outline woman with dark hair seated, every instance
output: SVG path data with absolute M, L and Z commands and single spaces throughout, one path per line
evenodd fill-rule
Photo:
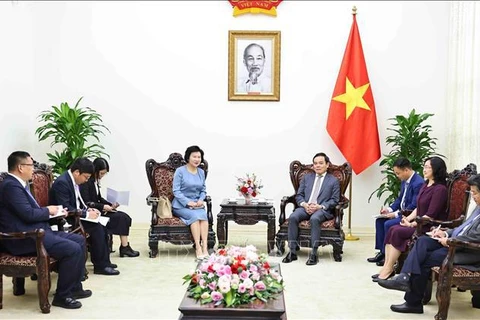
M 205 209 L 204 200 L 206 196 L 205 173 L 202 169 L 198 167 L 203 161 L 204 151 L 197 146 L 189 146 L 186 151 L 184 158 L 187 164 L 176 169 L 173 180 L 173 190 L 174 198 L 172 202 L 172 213 L 183 221 L 187 225 L 189 225 L 195 244 L 197 258 L 202 259 L 208 255 L 208 250 L 207 246 L 208 240 L 208 221 L 207 214 Z
M 121 243 L 119 250 L 120 257 L 135 257 L 139 256 L 139 252 L 132 249 L 129 244 L 128 240 L 129 230 L 132 220 L 128 214 L 124 212 L 116 210 L 119 205 L 118 203 L 111 203 L 102 197 L 100 190 L 100 181 L 109 171 L 109 165 L 106 159 L 102 158 L 98 158 L 93 161 L 94 167 L 94 173 L 86 183 L 80 185 L 80 189 L 81 195 L 86 204 L 90 207 L 98 209 L 104 215 L 110 219 L 106 227 L 109 233 L 119 235 Z
M 434 219 L 446 219 L 447 199 L 448 196 L 446 184 L 447 170 L 445 162 L 440 157 L 430 157 L 424 162 L 423 173 L 425 181 L 419 192 L 417 199 L 417 208 L 409 215 L 403 217 L 399 225 L 392 226 L 387 233 L 385 240 L 385 263 L 379 273 L 372 276 L 374 283 L 381 279 L 386 279 L 394 276 L 394 265 L 402 253 L 407 250 L 407 245 L 409 240 L 415 232 L 417 224 L 415 220 L 418 215 L 420 217 L 426 215 Z M 428 231 L 429 225 L 423 226 L 422 234 Z

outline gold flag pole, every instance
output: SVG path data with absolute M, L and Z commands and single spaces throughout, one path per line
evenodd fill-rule
M 351 232 L 351 218 L 352 198 L 352 190 L 353 174 L 349 185 L 349 197 L 348 216 L 348 232 L 346 236 L 345 235 L 345 240 L 350 241 L 354 241 L 359 240 L 359 237 L 353 236 Z
M 353 174 L 349 185 L 349 198 L 348 217 L 348 232 L 346 236 L 345 235 L 345 240 L 350 241 L 355 241 L 359 240 L 359 237 L 353 236 L 351 230 L 351 211 L 353 198 L 352 197 L 352 190 L 353 178 Z M 357 10 L 356 6 L 352 6 L 352 15 L 356 15 L 357 14 Z

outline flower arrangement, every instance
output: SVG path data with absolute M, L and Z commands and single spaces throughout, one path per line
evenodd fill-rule
M 233 307 L 239 305 L 248 303 L 258 299 L 266 303 L 268 299 L 272 299 L 283 290 L 283 280 L 278 271 L 270 266 L 266 259 L 266 254 L 257 255 L 257 250 L 254 246 L 250 245 L 245 247 L 238 247 L 234 246 L 223 249 L 219 249 L 217 253 L 211 255 L 208 259 L 201 262 L 199 266 L 193 274 L 189 274 L 183 277 L 184 283 L 190 282 L 188 289 L 188 296 L 198 301 L 202 304 L 212 303 L 216 306 L 223 305 L 227 307 Z
M 254 174 L 246 174 L 246 177 L 237 177 L 237 191 L 242 195 L 246 197 L 250 196 L 255 197 L 256 197 L 256 195 L 260 193 L 259 189 L 263 188 L 263 186 L 261 180 L 257 180 L 257 176 Z

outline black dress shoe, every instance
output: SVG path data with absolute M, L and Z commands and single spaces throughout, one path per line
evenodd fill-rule
M 394 275 L 395 277 L 395 271 L 391 271 L 393 272 L 385 279 L 383 279 L 379 278 L 379 274 L 376 274 L 376 277 L 374 277 L 375 275 L 372 276 L 372 280 L 373 282 L 377 282 L 381 280 L 387 280 L 393 277 Z
M 109 275 L 119 275 L 120 273 L 119 271 L 114 269 L 110 267 L 106 267 L 102 269 L 94 269 L 94 274 Z
M 383 287 L 389 289 L 397 290 L 406 292 L 410 292 L 410 283 L 409 279 L 410 279 L 409 275 L 404 273 L 401 273 L 390 279 L 378 279 L 378 284 Z
M 377 266 L 384 266 L 385 260 L 383 259 L 377 262 L 376 263 Z
M 109 267 L 114 268 L 114 269 L 118 267 L 117 264 L 110 263 L 110 265 L 108 265 Z
M 378 252 L 374 257 L 368 258 L 367 257 L 367 261 L 373 263 L 378 262 L 384 259 L 385 257 L 385 256 L 382 252 Z
M 308 259 L 306 263 L 306 265 L 316 265 L 318 262 L 318 256 L 314 254 L 310 254 Z
M 75 299 L 68 297 L 70 298 L 57 298 L 55 297 L 52 302 L 52 305 L 55 306 L 64 308 L 69 309 L 76 309 L 81 308 L 82 305 L 81 302 L 75 300 Z
M 378 278 L 379 276 L 378 272 L 377 274 L 372 275 L 371 278 L 374 279 Z
M 75 299 L 81 299 L 90 297 L 92 295 L 92 291 L 90 290 L 80 290 L 72 292 L 72 298 Z
M 298 259 L 297 255 L 295 253 L 289 252 L 286 257 L 281 261 L 284 263 L 289 263 Z
M 390 309 L 395 312 L 404 313 L 411 313 L 422 314 L 423 312 L 423 307 L 422 305 L 416 306 L 412 306 L 405 302 L 405 303 L 397 305 L 391 305 Z

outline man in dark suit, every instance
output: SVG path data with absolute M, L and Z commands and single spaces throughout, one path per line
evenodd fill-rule
M 98 217 L 101 213 L 96 209 L 87 207 L 81 197 L 79 189 L 79 185 L 86 182 L 94 171 L 93 163 L 88 158 L 77 158 L 69 169 L 55 180 L 50 191 L 49 200 L 50 204 L 61 205 L 71 211 L 81 209 L 83 217 L 88 217 L 94 219 Z M 92 262 L 94 266 L 94 274 L 111 275 L 118 275 L 120 271 L 113 269 L 117 267 L 110 262 L 108 245 L 105 227 L 98 223 L 86 221 L 81 221 L 85 230 L 90 236 L 91 244 L 90 249 Z
M 325 221 L 329 220 L 333 218 L 332 212 L 339 201 L 340 195 L 340 184 L 337 178 L 327 172 L 330 162 L 329 157 L 324 153 L 317 153 L 313 158 L 313 168 L 315 173 L 306 174 L 301 181 L 296 197 L 296 201 L 299 207 L 288 217 L 288 242 L 290 251 L 282 261 L 284 263 L 289 263 L 298 259 L 296 253 L 298 237 L 298 226 L 301 221 L 310 220 L 311 226 L 311 246 L 312 250 L 306 263 L 308 265 L 315 265 L 318 261 L 317 251 L 319 244 L 321 233 L 321 224 Z
M 391 305 L 391 310 L 395 312 L 408 313 L 423 313 L 422 299 L 425 292 L 431 268 L 435 266 L 440 266 L 447 255 L 448 251 L 447 238 L 455 238 L 462 241 L 480 242 L 480 175 L 476 175 L 469 178 L 468 182 L 471 187 L 471 195 L 477 205 L 475 209 L 464 223 L 457 228 L 446 231 L 438 230 L 434 229 L 431 236 L 423 236 L 418 239 L 409 254 L 403 266 L 400 274 L 388 280 L 378 280 L 379 285 L 388 289 L 400 290 L 406 292 L 404 297 L 405 301 L 403 304 L 395 305 Z M 466 249 L 457 251 L 454 258 L 454 264 L 468 265 L 468 268 L 474 271 L 480 270 L 480 256 L 477 251 L 471 251 Z M 474 307 L 480 308 L 480 302 L 477 294 L 471 299 Z
M 58 276 L 56 292 L 51 305 L 71 309 L 81 308 L 82 304 L 77 299 L 89 297 L 93 293 L 89 290 L 83 290 L 81 280 L 84 275 L 85 265 L 85 238 L 81 235 L 61 232 L 53 232 L 49 224 L 49 218 L 59 213 L 60 207 L 54 206 L 40 207 L 31 194 L 27 183 L 33 176 L 33 160 L 27 152 L 15 151 L 8 158 L 8 170 L 9 174 L 0 185 L 0 232 L 21 232 L 30 231 L 41 228 L 45 231 L 44 244 L 46 250 L 50 256 L 58 260 Z M 22 240 L 6 240 L 2 241 L 5 249 L 13 255 L 36 255 L 36 245 L 32 238 Z
M 390 206 L 391 207 L 381 209 L 380 213 L 382 217 L 376 219 L 376 226 L 375 249 L 381 250 L 373 257 L 366 260 L 369 262 L 375 263 L 379 266 L 383 266 L 385 255 L 385 237 L 390 227 L 399 224 L 402 218 L 402 211 L 413 211 L 417 206 L 417 199 L 419 191 L 424 182 L 424 179 L 412 169 L 411 162 L 405 158 L 399 158 L 394 163 L 393 168 L 395 175 L 402 181 L 400 193 L 398 197 Z

